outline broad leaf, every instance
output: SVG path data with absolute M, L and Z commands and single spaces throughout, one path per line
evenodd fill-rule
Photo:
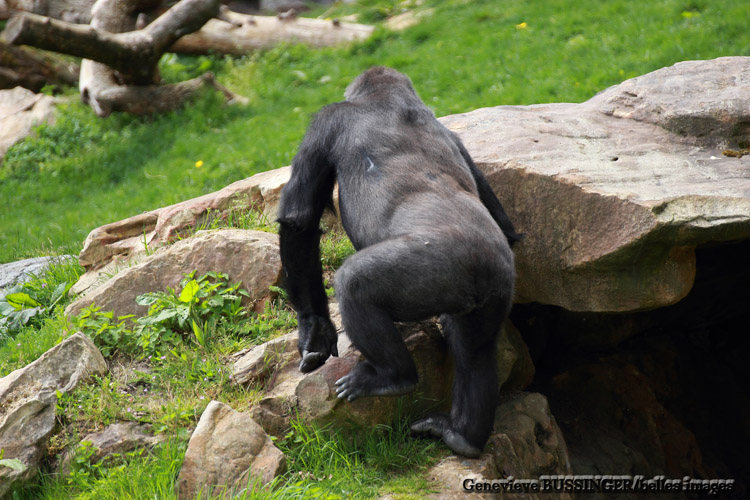
M 5 300 L 12 305 L 17 309 L 20 309 L 28 307 L 39 307 L 41 304 L 28 294 L 23 292 L 17 292 L 5 296 Z
M 194 301 L 194 298 L 200 287 L 199 283 L 195 280 L 190 280 L 185 286 L 181 292 L 179 298 L 180 302 L 189 303 Z
M 192 328 L 199 345 L 203 347 L 205 347 L 205 338 L 203 329 L 199 326 L 198 325 L 194 319 L 192 322 Z
M 16 471 L 23 472 L 29 468 L 25 464 L 16 458 L 12 459 L 0 459 L 0 466 L 4 466 L 12 469 Z

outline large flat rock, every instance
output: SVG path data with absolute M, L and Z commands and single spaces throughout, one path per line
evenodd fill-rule
M 270 286 L 278 284 L 281 274 L 281 265 L 277 235 L 260 231 L 233 229 L 201 231 L 193 236 L 161 249 L 146 257 L 138 264 L 121 270 L 108 280 L 92 288 L 69 305 L 64 313 L 69 316 L 76 316 L 85 308 L 93 304 L 104 311 L 112 311 L 116 317 L 129 314 L 144 315 L 148 312 L 148 307 L 136 304 L 136 298 L 144 293 L 177 288 L 184 275 L 196 270 L 196 278 L 210 271 L 226 273 L 231 283 L 240 282 L 250 295 L 248 302 L 254 304 L 256 309 L 262 311 L 263 305 L 271 295 Z
M 96 228 L 89 233 L 79 256 L 79 263 L 87 270 L 70 291 L 77 294 L 85 293 L 104 282 L 122 269 L 142 262 L 150 252 L 169 245 L 193 233 L 196 229 L 218 218 L 226 218 L 238 211 L 253 209 L 260 211 L 270 221 L 275 221 L 280 193 L 289 178 L 290 168 L 284 167 L 235 182 L 218 191 L 172 205 L 140 214 Z
M 580 104 L 553 104 L 488 108 L 440 119 L 460 136 L 480 168 L 484 171 L 518 229 L 527 236 L 516 248 L 517 300 L 558 305 L 570 310 L 612 312 L 641 310 L 674 304 L 689 293 L 695 274 L 695 247 L 750 238 L 750 156 L 738 158 L 723 155 L 724 148 L 740 149 L 750 142 L 750 57 L 732 57 L 706 61 L 685 62 L 621 83 Z

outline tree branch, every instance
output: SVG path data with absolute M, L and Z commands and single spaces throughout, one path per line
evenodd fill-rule
M 122 73 L 128 81 L 137 84 L 152 84 L 154 71 L 160 57 L 174 42 L 182 36 L 200 29 L 207 21 L 219 13 L 220 0 L 181 0 L 170 9 L 143 30 L 131 31 L 124 33 L 113 33 L 88 25 L 74 24 L 28 13 L 13 16 L 0 37 L 8 43 L 16 45 L 29 45 L 100 62 Z

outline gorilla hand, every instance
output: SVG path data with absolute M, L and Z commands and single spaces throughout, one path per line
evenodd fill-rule
M 313 315 L 304 317 L 298 315 L 299 339 L 298 349 L 302 358 L 299 367 L 300 371 L 304 373 L 310 372 L 325 363 L 329 355 L 338 356 L 337 343 L 337 332 L 329 317 Z

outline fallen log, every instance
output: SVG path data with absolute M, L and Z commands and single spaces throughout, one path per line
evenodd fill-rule
M 18 11 L 29 12 L 44 16 L 62 20 L 73 23 L 88 24 L 91 19 L 91 10 L 96 0 L 7 0 L 7 4 L 10 11 Z M 0 0 L 0 5 L 6 0 Z
M 12 17 L 2 34 L 2 40 L 10 44 L 34 46 L 100 62 L 120 72 L 129 83 L 140 85 L 152 83 L 154 68 L 162 54 L 181 36 L 198 30 L 205 22 L 219 13 L 219 0 L 182 0 L 142 30 L 119 33 L 122 27 L 119 19 L 115 20 L 102 19 L 112 17 L 111 9 L 94 9 L 94 18 L 91 25 L 74 24 L 30 13 L 25 13 Z
M 215 19 L 209 20 L 200 30 L 179 39 L 169 50 L 173 52 L 196 55 L 214 53 L 236 55 L 243 55 L 254 50 L 270 48 L 283 42 L 298 42 L 314 47 L 322 47 L 363 40 L 369 37 L 374 30 L 373 26 L 329 20 L 304 18 L 279 19 L 278 16 L 252 16 L 229 12 L 227 18 L 234 23 L 223 22 Z
M 91 23 L 87 25 L 71 23 L 26 12 L 13 16 L 0 37 L 8 43 L 33 46 L 82 57 L 79 86 L 82 99 L 100 116 L 106 116 L 115 110 L 136 114 L 160 113 L 175 109 L 207 85 L 220 90 L 232 104 L 246 102 L 245 98 L 236 95 L 218 84 L 213 75 L 207 74 L 189 81 L 159 87 L 158 62 L 162 54 L 169 50 L 194 54 L 216 53 L 242 55 L 250 51 L 270 47 L 282 42 L 295 41 L 318 47 L 366 39 L 375 29 L 371 26 L 316 19 L 301 19 L 291 15 L 274 17 L 245 15 L 232 12 L 220 5 L 220 0 L 181 0 L 152 22 L 145 11 L 152 11 L 159 0 L 97 0 L 91 9 Z M 58 0 L 46 0 L 48 8 L 60 9 Z
M 75 85 L 79 77 L 79 67 L 71 62 L 65 62 L 43 52 L 8 45 L 0 41 L 0 89 L 7 89 L 19 86 L 38 92 L 46 85 L 54 85 L 61 86 Z

